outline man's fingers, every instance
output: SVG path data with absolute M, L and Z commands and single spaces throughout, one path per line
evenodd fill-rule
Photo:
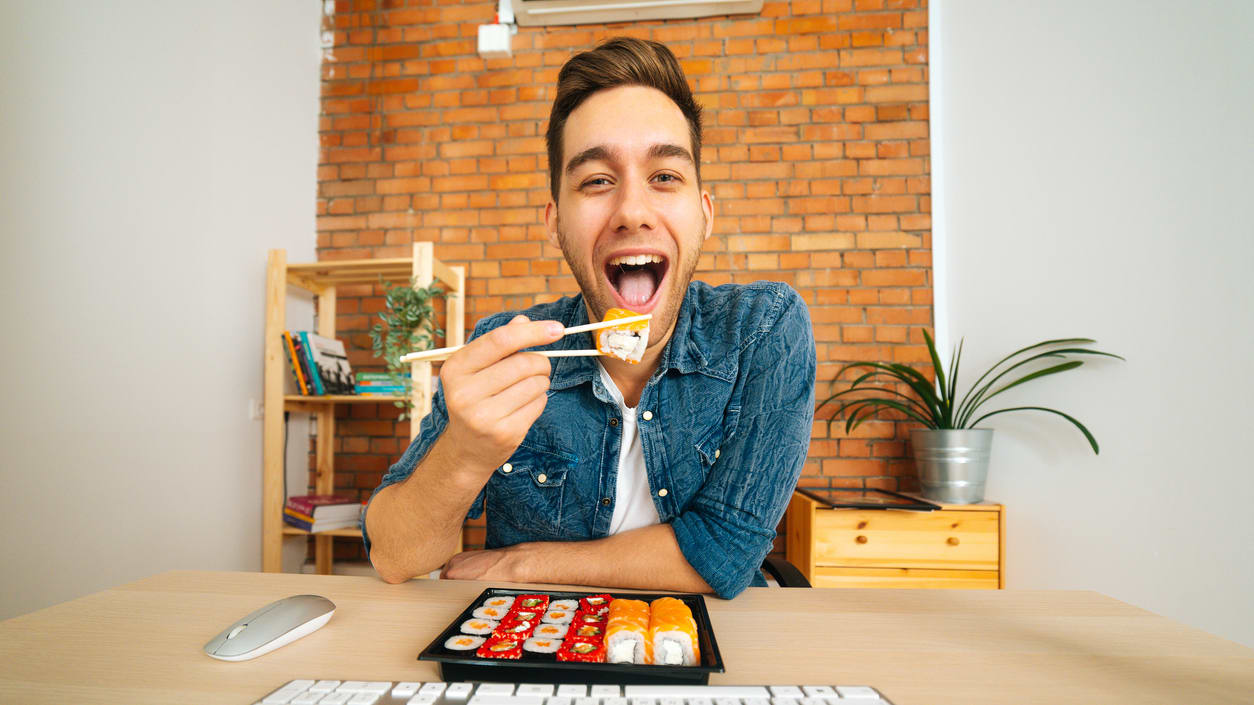
M 488 367 L 522 349 L 550 344 L 560 338 L 564 329 L 558 321 L 530 321 L 520 315 L 511 320 L 507 325 L 499 327 L 467 344 L 456 356 L 456 369 L 467 374 L 472 374 Z M 455 359 L 450 359 L 448 363 L 453 363 Z
M 506 419 L 522 407 L 529 404 L 538 399 L 543 402 L 547 397 L 546 393 L 549 386 L 549 380 L 547 376 L 538 375 L 525 378 L 496 394 L 489 400 L 502 420 Z

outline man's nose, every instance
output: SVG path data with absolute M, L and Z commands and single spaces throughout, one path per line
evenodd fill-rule
M 612 229 L 616 232 L 634 232 L 646 229 L 652 230 L 654 226 L 654 216 L 649 192 L 647 186 L 639 183 L 632 179 L 624 182 L 619 189 L 619 198 L 612 222 Z

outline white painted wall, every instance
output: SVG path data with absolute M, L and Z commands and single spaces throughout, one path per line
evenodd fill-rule
M 279 2 L 81 2 L 32 0 L 0 3 L 0 358 L 8 373 L 0 421 L 0 619 L 172 568 L 255 570 L 260 566 L 260 421 L 248 419 L 248 399 L 261 396 L 264 269 L 267 248 L 285 247 L 294 262 L 314 259 L 320 3 L 298 0 Z M 307 425 L 293 425 L 294 479 L 302 476 Z M 295 312 L 300 327 L 309 327 L 309 305 Z
M 1073 413 L 1095 433 L 1103 450 L 1096 458 L 1071 426 L 1042 414 L 997 417 L 988 496 L 1008 506 L 1008 587 L 1091 589 L 1254 647 L 1254 470 L 1250 433 L 1254 378 L 1254 226 L 1249 213 L 1254 159 L 1254 4 L 1241 0 L 1189 2 L 1117 0 L 945 0 L 932 4 L 933 136 L 938 158 L 933 175 L 944 206 L 935 224 L 946 285 L 939 295 L 951 342 L 965 335 L 968 378 L 1013 349 L 1048 338 L 1078 335 L 1098 338 L 1101 348 L 1126 355 L 1128 363 L 1097 364 L 1025 387 L 1006 404 L 1036 403 Z

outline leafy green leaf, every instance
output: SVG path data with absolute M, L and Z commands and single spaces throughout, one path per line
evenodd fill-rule
M 1095 438 L 1083 424 L 1076 419 L 1062 412 L 1049 408 L 1030 406 L 1024 407 L 1016 407 L 1003 409 L 988 413 L 981 417 L 971 424 L 972 429 L 981 421 L 989 417 L 994 415 L 1016 411 L 1036 410 L 1050 413 L 1058 415 L 1066 419 L 1078 428 L 1083 434 L 1090 444 L 1095 454 L 1099 454 L 1099 447 Z

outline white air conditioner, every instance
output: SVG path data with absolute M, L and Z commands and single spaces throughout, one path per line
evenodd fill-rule
M 508 0 L 511 4 L 517 24 L 521 26 L 532 26 L 627 22 L 658 19 L 677 19 L 760 12 L 764 0 Z

